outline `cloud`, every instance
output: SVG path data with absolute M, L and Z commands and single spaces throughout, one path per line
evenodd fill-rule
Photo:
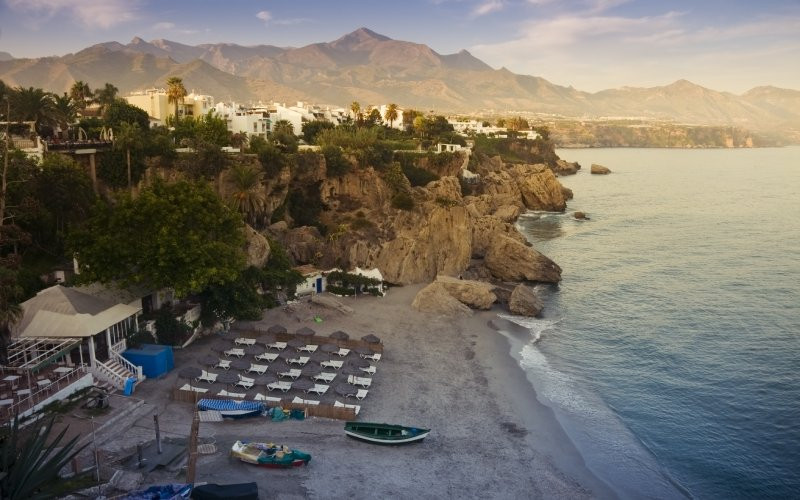
M 174 23 L 170 22 L 160 22 L 153 25 L 152 29 L 161 31 L 174 29 L 176 25 Z
M 480 4 L 475 7 L 472 12 L 473 16 L 482 16 L 494 12 L 501 10 L 504 6 L 503 0 L 487 0 Z
M 263 10 L 264 11 L 259 11 L 256 15 L 256 17 L 266 23 L 270 21 L 272 19 L 272 15 L 269 11 Z
M 106 29 L 137 19 L 138 0 L 6 0 L 9 7 L 15 10 L 28 13 L 42 20 L 48 20 L 63 13 L 71 16 L 85 26 L 90 28 L 97 27 Z

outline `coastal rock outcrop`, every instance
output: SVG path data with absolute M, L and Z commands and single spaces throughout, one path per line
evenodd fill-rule
M 592 164 L 590 169 L 590 173 L 592 174 L 601 175 L 606 175 L 612 172 L 610 169 L 604 166 L 597 164 Z
M 501 236 L 492 241 L 487 249 L 484 261 L 485 267 L 498 279 L 506 281 L 531 281 L 557 283 L 561 278 L 561 268 L 551 260 L 534 249 L 512 238 Z
M 566 207 L 566 202 L 561 184 L 557 180 L 555 175 L 551 170 L 547 169 L 543 166 L 539 172 L 532 173 L 530 168 L 524 169 L 520 165 L 513 170 L 520 175 L 518 183 L 525 207 L 532 210 L 564 211 Z
M 248 225 L 243 228 L 246 238 L 246 245 L 245 249 L 246 255 L 247 265 L 261 268 L 267 263 L 270 253 L 270 247 L 267 239 Z
M 581 167 L 577 162 L 568 162 L 559 158 L 555 163 L 554 172 L 559 176 L 572 175 L 576 174 Z
M 419 291 L 412 302 L 412 307 L 419 311 L 450 316 L 469 316 L 473 314 L 471 309 L 449 294 L 442 284 L 434 282 Z
M 573 215 L 575 219 L 580 220 L 584 220 L 588 219 L 587 215 L 584 212 L 580 211 L 576 211 Z
M 487 310 L 496 302 L 497 297 L 493 292 L 493 286 L 485 282 L 454 278 L 449 276 L 439 275 L 434 283 L 441 285 L 449 295 L 472 308 Z
M 543 304 L 532 288 L 523 284 L 519 284 L 512 292 L 508 303 L 510 311 L 514 314 L 533 317 L 538 316 L 543 308 Z

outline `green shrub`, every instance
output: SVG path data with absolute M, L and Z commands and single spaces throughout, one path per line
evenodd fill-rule
M 351 164 L 344 156 L 340 147 L 329 145 L 327 145 L 322 148 L 322 154 L 324 155 L 326 162 L 326 176 L 330 178 L 333 177 L 340 177 L 346 175 L 351 169 Z
M 410 211 L 414 209 L 415 204 L 413 199 L 409 193 L 405 192 L 400 192 L 392 197 L 391 202 L 392 207 L 397 209 Z

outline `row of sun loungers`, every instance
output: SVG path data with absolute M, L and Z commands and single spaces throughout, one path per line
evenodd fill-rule
M 367 377 L 358 377 L 353 375 L 349 375 L 347 380 L 348 384 L 360 386 L 366 388 L 371 385 L 372 379 Z

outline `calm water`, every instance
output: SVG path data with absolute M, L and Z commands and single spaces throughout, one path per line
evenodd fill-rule
M 559 287 L 540 287 L 546 306 L 545 318 L 525 321 L 533 336 L 521 346 L 521 360 L 542 399 L 550 404 L 591 468 L 626 497 L 765 498 L 800 498 L 800 147 L 775 149 L 729 150 L 592 149 L 558 151 L 561 158 L 582 163 L 584 172 L 560 180 L 576 193 L 565 214 L 530 214 L 520 219 L 519 226 L 537 248 L 564 267 L 563 280 Z M 614 172 L 607 177 L 588 174 L 591 162 L 607 165 Z M 592 220 L 579 222 L 569 216 L 575 210 L 585 211 Z

